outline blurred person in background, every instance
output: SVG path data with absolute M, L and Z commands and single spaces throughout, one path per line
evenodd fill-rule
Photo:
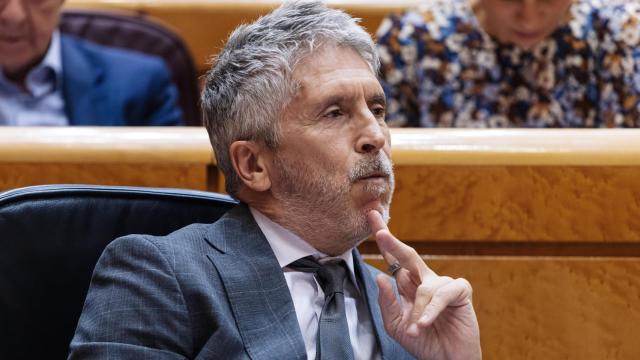
M 378 48 L 382 63 L 381 76 L 388 103 L 388 123 L 392 126 L 423 127 L 458 127 L 475 128 L 500 127 L 640 127 L 640 47 L 640 2 L 633 0 L 428 0 L 415 11 L 410 11 L 402 15 L 390 15 L 382 23 L 378 31 Z
M 177 104 L 177 90 L 171 80 L 169 70 L 160 58 L 100 45 L 59 33 L 57 27 L 64 0 L 0 0 L 0 125 L 25 126 L 58 125 L 178 125 L 182 123 L 182 113 Z

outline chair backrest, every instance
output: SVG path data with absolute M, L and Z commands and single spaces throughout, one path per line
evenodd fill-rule
M 237 203 L 226 195 L 191 190 L 80 185 L 46 185 L 17 189 L 0 194 L 0 359 L 63 359 L 67 357 L 69 345 L 82 309 L 95 263 L 108 243 L 120 236 L 133 233 L 164 235 L 192 223 L 212 223 Z
M 178 89 L 180 106 L 183 112 L 186 125 L 197 126 L 202 124 L 199 109 L 199 96 L 197 72 L 189 51 L 180 37 L 166 27 L 139 14 L 122 12 L 71 9 L 64 11 L 61 17 L 59 27 L 62 32 L 92 41 L 99 44 L 133 50 L 148 54 L 156 55 L 164 59 L 172 74 L 172 78 Z

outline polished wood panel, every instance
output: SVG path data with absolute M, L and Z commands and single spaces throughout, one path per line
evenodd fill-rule
M 407 242 L 469 242 L 473 244 L 493 242 L 574 242 L 633 243 L 640 243 L 640 181 L 640 130 L 535 130 L 391 129 L 391 137 L 396 176 L 396 191 L 392 208 L 391 230 Z M 0 185 L 6 188 L 51 182 L 78 182 L 157 186 L 178 186 L 221 191 L 224 184 L 216 171 L 208 136 L 203 128 L 7 128 L 0 129 L 0 164 L 3 164 Z M 193 178 L 181 177 L 188 167 L 199 168 Z M 167 174 L 172 166 L 176 175 Z
M 106 163 L 149 163 L 170 164 L 177 163 L 209 165 L 213 163 L 213 154 L 205 128 L 189 127 L 81 127 L 0 127 L 0 162 L 57 162 L 64 163 L 83 162 Z
M 171 27 L 182 36 L 193 55 L 198 69 L 203 72 L 209 68 L 208 61 L 212 55 L 218 53 L 223 46 L 230 33 L 240 24 L 252 22 L 258 17 L 267 13 L 279 5 L 282 1 L 266 0 L 242 0 L 238 1 L 218 0 L 138 0 L 124 1 L 102 0 L 68 0 L 66 6 L 72 8 L 95 8 L 131 11 L 147 15 Z M 412 7 L 419 3 L 419 0 L 381 0 L 375 1 L 353 0 L 330 0 L 325 2 L 333 7 L 343 9 L 354 16 L 362 19 L 362 25 L 373 34 L 377 29 L 384 16 L 390 12 Z
M 640 257 L 640 242 L 627 241 L 623 242 L 569 241 L 562 242 L 558 241 L 501 241 L 497 240 L 491 241 L 446 241 L 410 240 L 400 237 L 404 243 L 413 248 L 420 254 L 439 255 L 498 256 L 537 256 L 541 257 L 550 256 L 579 257 Z M 369 239 L 358 246 L 362 253 L 375 254 L 379 252 L 373 239 Z
M 640 166 L 521 166 L 517 165 L 487 166 L 456 166 L 426 165 L 400 166 L 396 168 L 397 188 L 392 207 L 392 229 L 405 240 L 454 241 L 624 241 L 640 241 Z
M 413 242 L 461 241 L 604 242 L 638 242 L 640 238 L 640 165 L 640 130 L 570 129 L 473 130 L 463 129 L 392 129 L 392 146 L 396 177 L 396 191 L 392 205 L 390 228 L 403 240 Z
M 432 269 L 441 274 L 469 279 L 474 288 L 473 301 L 480 325 L 483 353 L 486 360 L 499 359 L 573 359 L 577 360 L 636 359 L 640 353 L 640 343 L 637 338 L 640 331 L 640 258 L 613 259 L 609 258 L 568 258 L 455 257 L 426 257 L 426 261 Z M 368 256 L 366 261 L 385 271 L 387 267 L 378 256 Z
M 25 186 L 56 183 L 91 184 L 186 188 L 205 190 L 217 187 L 217 176 L 211 176 L 211 172 L 216 173 L 210 144 L 203 128 L 103 128 L 81 127 L 47 128 L 43 127 L 25 128 L 0 127 L 0 191 Z
M 157 164 L 123 164 L 97 163 L 48 163 L 34 162 L 32 163 L 22 163 L 0 164 L 0 191 L 26 186 L 50 184 L 91 184 L 133 186 L 181 188 L 207 190 L 207 166 L 201 166 L 185 164 L 173 164 L 169 165 Z
M 511 167 L 528 166 L 640 166 L 640 129 L 470 129 L 454 128 L 440 129 L 400 128 L 391 130 L 391 140 L 395 165 L 406 166 L 416 165 L 423 166 L 445 165 L 450 166 L 507 166 Z

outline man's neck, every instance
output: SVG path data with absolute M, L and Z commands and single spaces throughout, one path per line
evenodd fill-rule
M 332 231 L 326 226 L 310 219 L 301 219 L 305 215 L 299 211 L 293 212 L 281 211 L 280 209 L 272 207 L 266 207 L 254 206 L 257 204 L 250 204 L 250 206 L 261 212 L 265 216 L 275 223 L 293 233 L 302 239 L 314 248 L 320 252 L 332 256 L 338 256 L 353 248 L 348 246 L 350 242 L 345 239 L 337 239 L 338 235 L 336 231 Z M 312 228 L 315 224 L 316 228 Z
M 317 209 L 310 208 L 309 204 L 296 202 L 288 202 L 274 196 L 269 192 L 256 192 L 245 189 L 239 193 L 239 199 L 260 212 L 271 220 L 299 237 L 319 251 L 330 256 L 338 256 L 354 248 L 367 238 L 367 235 L 356 238 L 345 233 L 343 224 L 339 224 L 335 221 L 331 221 L 326 214 L 319 214 Z
M 250 210 L 256 222 L 264 234 L 275 253 L 281 266 L 283 267 L 300 258 L 308 256 L 318 256 L 322 258 L 326 256 L 337 257 L 343 258 L 352 269 L 351 248 L 340 255 L 329 255 L 313 246 L 309 242 L 270 218 L 261 212 L 250 206 Z
M 3 70 L 4 77 L 19 88 L 20 90 L 25 91 L 27 90 L 26 82 L 26 78 L 28 73 L 31 69 L 30 67 L 29 69 L 21 70 L 17 72 L 8 72 Z

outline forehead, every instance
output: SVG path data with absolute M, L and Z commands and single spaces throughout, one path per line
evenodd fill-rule
M 328 46 L 322 46 L 306 57 L 295 67 L 293 74 L 294 78 L 300 86 L 298 95 L 303 95 L 313 93 L 332 91 L 349 88 L 358 88 L 381 93 L 382 89 L 375 75 L 367 62 L 354 50 L 346 47 Z
M 535 6 L 542 6 L 547 7 L 562 6 L 567 5 L 573 2 L 575 0 L 535 0 L 531 1 L 527 0 L 479 0 L 480 5 L 489 5 L 498 7 L 502 6 L 511 5 L 519 5 L 532 4 Z

